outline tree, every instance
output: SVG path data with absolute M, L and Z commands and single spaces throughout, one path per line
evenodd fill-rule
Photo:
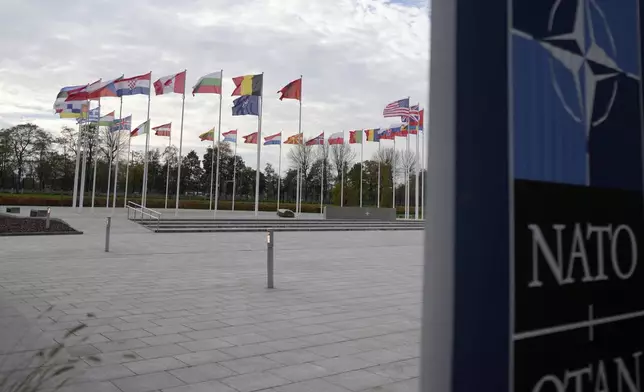
M 265 198 L 269 200 L 277 200 L 278 184 L 279 176 L 271 164 L 267 163 L 264 170 L 265 178 Z
M 8 148 L 11 160 L 16 171 L 14 180 L 15 188 L 21 193 L 24 183 L 23 178 L 26 167 L 27 160 L 34 150 L 44 146 L 38 142 L 44 137 L 44 130 L 34 124 L 27 123 L 15 126 L 6 130 L 3 136 L 4 142 Z
M 299 166 L 304 183 L 302 186 L 302 200 L 307 200 L 307 180 L 309 177 L 310 171 L 314 158 L 313 146 L 308 146 L 304 144 L 297 144 L 287 153 L 287 157 L 291 162 L 292 166 L 297 170 Z
M 340 197 L 342 193 L 341 184 L 343 169 L 345 174 L 345 175 L 350 164 L 355 160 L 357 153 L 353 150 L 349 144 L 336 144 L 330 146 L 332 164 L 336 172 L 336 185 L 334 188 L 333 204 L 340 204 Z M 334 189 L 337 188 L 337 191 Z M 345 182 L 346 184 L 346 177 Z
M 374 155 L 373 160 L 380 163 L 381 177 L 380 203 L 382 207 L 387 207 L 391 206 L 392 200 L 392 186 L 393 186 L 396 174 L 400 169 L 400 153 L 393 148 L 380 148 Z
M 203 190 L 200 186 L 203 170 L 200 162 L 199 157 L 195 151 L 191 150 L 182 160 L 181 164 L 182 164 L 181 172 L 182 178 L 180 178 L 181 184 L 181 188 L 185 192 L 197 193 Z

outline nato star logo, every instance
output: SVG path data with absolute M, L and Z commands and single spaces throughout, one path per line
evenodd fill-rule
M 592 128 L 606 121 L 612 110 L 619 88 L 617 76 L 623 75 L 639 80 L 637 76 L 627 73 L 616 62 L 618 48 L 605 15 L 596 0 L 555 0 L 550 10 L 547 22 L 547 35 L 536 38 L 527 32 L 514 29 L 513 34 L 536 42 L 548 52 L 552 87 L 565 111 L 577 122 L 583 125 L 588 139 Z M 598 86 L 601 86 L 602 94 L 609 94 L 598 99 Z M 562 66 L 567 72 L 555 72 L 555 68 L 561 69 Z M 574 89 L 563 87 L 573 85 Z M 599 40 L 600 36 L 607 39 Z

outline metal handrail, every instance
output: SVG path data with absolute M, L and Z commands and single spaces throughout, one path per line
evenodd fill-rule
M 130 216 L 130 211 L 134 211 L 134 215 L 133 219 L 137 219 L 137 212 L 140 212 L 141 216 L 140 220 L 144 220 L 144 216 L 149 217 L 151 221 L 154 218 L 157 222 L 157 230 L 159 229 L 162 213 L 133 202 L 129 200 L 126 206 L 127 208 L 128 220 L 133 220 Z

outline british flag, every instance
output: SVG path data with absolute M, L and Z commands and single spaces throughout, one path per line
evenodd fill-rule
M 110 131 L 114 132 L 115 131 L 131 130 L 131 115 L 121 119 L 114 120 L 113 124 L 110 128 Z

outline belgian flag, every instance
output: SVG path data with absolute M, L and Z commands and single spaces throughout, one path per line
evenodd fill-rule
M 262 96 L 263 74 L 258 74 L 256 75 L 247 75 L 233 78 L 233 82 L 235 83 L 235 88 L 231 96 L 243 96 L 247 95 Z

